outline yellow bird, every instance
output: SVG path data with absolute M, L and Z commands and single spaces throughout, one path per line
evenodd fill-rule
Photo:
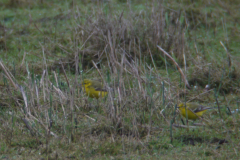
M 104 88 L 102 83 L 98 81 L 94 80 L 84 79 L 82 83 L 82 85 L 84 88 L 84 90 L 88 97 L 95 98 L 97 99 L 101 97 L 105 97 L 107 94 L 107 90 Z
M 207 110 L 211 109 L 215 109 L 217 108 L 212 108 L 203 106 L 195 103 L 186 103 L 186 109 L 184 103 L 180 103 L 178 106 L 178 108 L 180 111 L 181 115 L 185 117 L 185 118 L 188 117 L 188 119 L 193 120 L 195 120 L 202 116 Z M 187 113 L 186 111 L 187 109 Z

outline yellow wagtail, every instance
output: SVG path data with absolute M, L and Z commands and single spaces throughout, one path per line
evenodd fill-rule
M 105 97 L 107 94 L 107 90 L 104 88 L 102 83 L 98 81 L 94 80 L 84 79 L 82 83 L 82 87 L 83 86 L 85 91 L 87 95 L 88 96 L 92 98 L 96 98 L 97 99 L 101 97 Z
M 187 116 L 189 120 L 195 120 L 202 116 L 207 110 L 211 109 L 215 109 L 217 108 L 205 107 L 205 106 L 194 103 L 186 103 L 186 109 L 184 103 L 180 103 L 178 106 L 178 108 L 180 111 L 181 115 L 185 117 L 186 118 Z

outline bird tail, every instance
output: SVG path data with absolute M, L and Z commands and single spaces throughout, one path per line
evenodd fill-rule
M 218 109 L 218 107 L 202 107 L 204 106 L 200 107 L 193 111 L 196 113 L 197 112 L 204 111 L 204 112 L 211 109 Z M 220 106 L 220 108 L 221 108 L 221 107 Z

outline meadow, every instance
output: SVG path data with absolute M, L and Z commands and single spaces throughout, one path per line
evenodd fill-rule
M 239 129 L 240 125 L 240 45 L 240 1 L 236 0 L 203 1 L 177 0 L 169 1 L 157 0 L 65 0 L 61 1 L 53 0 L 0 0 L 0 7 L 0 159 L 239 159 L 240 149 Z M 177 107 L 180 102 L 193 102 L 206 106 L 219 108 L 214 110 L 210 110 L 200 119 L 193 121 L 188 120 L 180 115 Z M 88 97 L 80 84 L 85 79 L 99 80 L 106 86 L 108 93 L 107 97 L 96 99 Z

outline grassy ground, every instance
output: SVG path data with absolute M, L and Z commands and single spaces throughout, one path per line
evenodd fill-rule
M 0 159 L 7 159 L 180 159 L 238 159 L 240 150 L 239 143 L 239 111 L 240 61 L 239 47 L 240 31 L 239 20 L 240 14 L 238 1 L 190 1 L 186 0 L 169 2 L 163 1 L 129 1 L 125 0 L 103 1 L 58 1 L 38 0 L 34 1 L 20 0 L 2 0 L 0 4 L 0 77 Z M 186 123 L 185 119 L 181 117 L 175 107 L 180 102 L 191 101 L 208 106 L 221 107 L 220 112 L 216 110 L 208 111 L 202 120 Z M 106 97 L 98 100 L 89 98 L 83 93 L 80 83 L 84 78 L 101 80 L 113 89 Z M 182 75 L 177 67 L 176 63 L 181 67 Z M 211 87 L 204 89 L 206 85 Z

